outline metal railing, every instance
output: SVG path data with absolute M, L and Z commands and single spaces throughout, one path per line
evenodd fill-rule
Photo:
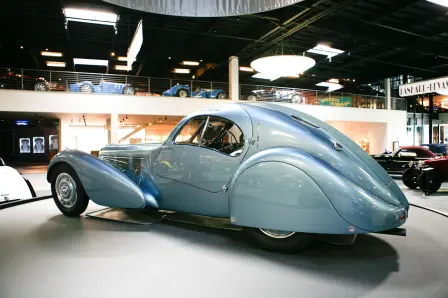
M 0 89 L 27 90 L 54 92 L 77 92 L 97 94 L 118 94 L 136 96 L 168 96 L 223 99 L 229 99 L 229 84 L 225 82 L 217 82 L 136 76 L 126 75 L 57 71 L 23 69 L 5 68 L 0 68 Z M 299 104 L 378 109 L 386 109 L 386 98 L 381 96 L 319 91 L 304 89 L 273 86 L 240 84 L 240 100 L 255 101 L 286 102 Z M 392 98 L 391 109 L 396 110 L 406 110 L 406 100 L 402 98 Z
M 305 89 L 258 85 L 252 85 L 240 84 L 240 100 L 255 101 L 283 102 L 300 104 L 313 105 L 340 107 L 369 108 L 367 109 L 386 109 L 386 104 L 387 98 L 383 96 L 368 95 L 336 92 L 329 92 Z M 391 110 L 406 110 L 406 100 L 403 98 L 391 98 Z

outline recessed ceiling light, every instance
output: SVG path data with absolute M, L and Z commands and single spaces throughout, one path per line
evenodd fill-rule
M 317 86 L 324 87 L 328 87 L 327 92 L 330 92 L 341 89 L 345 86 L 336 83 L 326 82 L 322 82 L 315 85 Z
M 20 48 L 23 49 L 24 48 L 21 44 Z
M 250 72 L 254 72 L 254 69 L 250 67 L 241 66 L 240 68 L 239 66 L 239 70 L 241 71 Z
M 341 54 L 345 52 L 344 51 L 337 49 L 332 48 L 322 44 L 320 44 L 318 45 L 312 49 L 307 50 L 307 52 L 309 52 L 313 53 L 327 56 L 327 58 L 331 58 L 333 57 Z
M 46 48 L 46 51 L 48 51 L 48 48 Z
M 59 57 L 62 57 L 62 53 L 60 52 L 56 52 L 42 51 L 41 54 L 43 56 Z
M 107 12 L 91 10 L 92 9 L 83 9 L 69 8 L 65 8 L 64 13 L 67 21 L 71 21 L 91 23 L 98 24 L 115 26 L 115 25 L 118 20 L 118 16 L 115 14 Z
M 51 61 L 46 61 L 46 65 L 50 67 L 65 67 L 66 65 L 66 63 L 65 62 Z
M 75 58 L 73 59 L 76 66 L 77 65 L 85 65 L 102 66 L 108 66 L 108 60 L 93 59 Z
M 111 52 L 111 56 L 115 56 L 115 53 L 113 52 Z
M 179 73 L 188 74 L 190 73 L 190 69 L 175 68 L 174 70 L 173 68 L 173 72 L 175 73 Z
M 186 65 L 195 66 L 199 65 L 199 62 L 195 61 L 182 61 L 183 62 L 180 64 Z
M 264 79 L 265 79 L 273 81 L 281 77 L 279 76 L 274 74 L 274 75 L 265 74 L 261 73 L 258 73 L 251 77 L 255 78 Z
M 171 59 L 171 57 L 168 57 L 168 59 Z
M 126 61 L 129 59 L 127 57 L 121 56 L 117 58 L 119 59 L 117 60 L 122 61 Z
M 127 71 L 132 70 L 132 67 L 129 67 L 125 65 L 115 65 L 115 69 L 118 70 L 125 70 Z

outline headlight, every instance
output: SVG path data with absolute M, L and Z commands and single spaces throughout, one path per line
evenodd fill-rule
M 417 168 L 421 168 L 425 167 L 425 165 L 424 161 L 418 161 L 417 164 Z

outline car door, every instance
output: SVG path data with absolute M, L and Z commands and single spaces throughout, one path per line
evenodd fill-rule
M 230 120 L 215 116 L 200 116 L 192 119 L 184 125 L 178 134 L 173 138 L 173 142 L 166 144 L 157 158 L 155 171 L 157 175 L 175 181 L 179 183 L 197 188 L 210 193 L 217 193 L 223 191 L 232 178 L 242 160 L 244 151 L 244 136 L 242 130 L 234 123 Z M 166 164 L 167 161 L 171 165 L 164 167 L 157 167 L 158 164 Z
M 416 159 L 417 155 L 417 153 L 411 150 L 405 149 L 401 149 L 393 156 L 392 161 L 390 165 L 390 171 L 399 172 L 403 172 L 406 168 L 410 161 L 412 161 Z

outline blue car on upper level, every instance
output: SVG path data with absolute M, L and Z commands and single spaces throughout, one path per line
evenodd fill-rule
M 209 98 L 218 99 L 226 99 L 227 95 L 225 91 L 219 88 L 217 89 L 206 89 L 198 87 L 192 92 L 189 85 L 182 85 L 178 84 L 163 92 L 161 96 L 166 96 L 189 97 Z
M 84 81 L 74 84 L 70 84 L 69 88 L 71 92 L 95 93 L 117 94 L 134 95 L 135 91 L 131 84 L 115 83 L 102 80 L 96 85 L 89 81 Z

